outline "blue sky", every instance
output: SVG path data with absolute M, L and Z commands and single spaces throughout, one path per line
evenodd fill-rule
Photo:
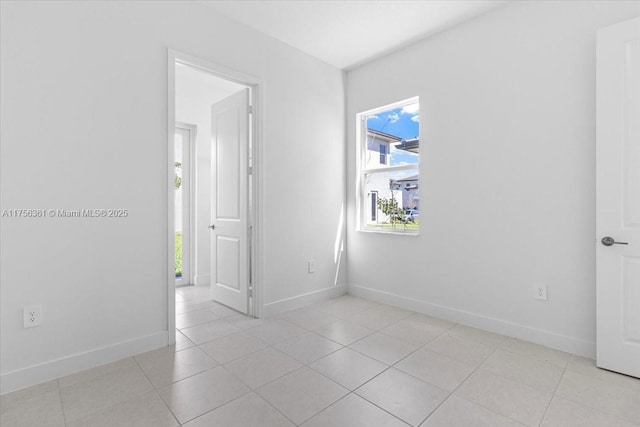
M 415 103 L 406 105 L 402 107 L 381 112 L 374 115 L 367 116 L 367 128 L 383 132 L 406 139 L 410 139 L 419 136 L 419 104 Z M 413 164 L 418 162 L 419 155 L 392 148 L 390 165 Z
M 400 108 L 389 110 L 373 115 L 367 117 L 367 124 L 368 128 L 398 136 L 407 139 L 413 138 L 419 136 L 419 103 L 413 103 Z

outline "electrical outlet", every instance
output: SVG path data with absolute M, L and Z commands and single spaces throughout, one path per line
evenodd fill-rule
M 315 260 L 312 259 L 308 261 L 308 273 L 314 273 L 315 271 Z
M 42 305 L 32 305 L 30 306 L 23 306 L 23 324 L 24 328 L 29 328 L 41 325 L 42 319 Z
M 539 300 L 546 301 L 547 301 L 547 286 L 544 284 L 535 284 L 534 287 L 534 298 Z

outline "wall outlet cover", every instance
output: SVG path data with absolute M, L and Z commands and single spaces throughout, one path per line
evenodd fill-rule
M 31 305 L 29 306 L 23 306 L 23 324 L 24 328 L 29 328 L 41 325 L 42 319 L 42 305 Z
M 534 287 L 534 298 L 538 300 L 547 301 L 547 288 L 546 284 L 535 284 Z

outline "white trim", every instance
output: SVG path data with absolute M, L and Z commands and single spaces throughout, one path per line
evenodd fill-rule
M 362 174 L 364 175 L 369 174 L 389 172 L 395 172 L 414 169 L 419 170 L 419 164 L 404 164 L 406 165 L 401 165 L 387 166 L 378 168 L 362 169 Z M 387 155 L 391 155 L 388 152 Z
M 163 233 L 167 234 L 166 261 L 165 272 L 166 276 L 165 281 L 167 285 L 167 345 L 175 344 L 175 332 L 168 333 L 175 330 L 175 236 L 170 225 L 174 224 L 175 218 L 174 212 L 175 200 L 173 177 L 175 167 L 174 163 L 175 113 L 175 68 L 176 54 L 169 49 L 167 59 L 167 66 L 168 76 L 167 83 L 168 97 L 167 120 L 167 140 L 166 144 L 167 148 L 167 177 L 166 181 L 167 199 L 167 204 L 166 208 L 167 216 L 167 221 L 164 225 Z
M 358 113 L 358 116 L 363 116 L 375 114 L 380 112 L 384 112 L 393 109 L 401 107 L 412 103 L 419 102 L 419 96 L 415 96 L 409 98 L 391 103 L 378 107 Z
M 249 222 L 252 230 L 251 237 L 252 241 L 251 248 L 251 272 L 253 291 L 249 315 L 260 318 L 262 310 L 263 292 L 262 288 L 264 269 L 264 246 L 262 235 L 264 228 L 264 219 L 262 215 L 262 190 L 264 175 L 262 164 L 262 136 L 264 132 L 263 112 L 264 102 L 264 83 L 260 78 L 228 68 L 224 66 L 168 48 L 168 113 L 169 139 L 173 136 L 175 119 L 175 64 L 179 63 L 196 68 L 213 76 L 231 81 L 247 87 L 251 89 L 252 129 L 251 151 L 250 155 L 252 160 L 252 198 L 250 202 Z M 169 330 L 175 329 L 175 286 L 172 288 L 168 277 L 167 281 L 168 291 L 168 322 Z M 173 255 L 174 247 L 174 242 L 170 240 L 167 254 L 168 264 L 172 265 L 173 261 L 169 257 Z M 169 166 L 173 167 L 172 155 L 169 151 Z M 173 203 L 173 193 L 170 193 L 169 206 Z M 168 334 L 173 337 L 175 343 L 175 335 Z M 173 215 L 168 219 L 173 221 Z
M 304 294 L 281 300 L 270 303 L 264 305 L 262 314 L 266 317 L 272 316 L 283 312 L 324 300 L 341 296 L 347 293 L 347 287 L 342 285 L 318 290 Z
M 520 324 L 436 304 L 366 287 L 355 285 L 348 285 L 348 294 L 368 299 L 378 302 L 429 315 L 473 327 L 517 338 L 559 350 L 595 359 L 596 349 L 595 342 L 587 341 Z
M 93 368 L 165 346 L 168 339 L 166 331 L 147 336 L 76 354 L 2 374 L 0 378 L 0 394 L 4 394 L 68 375 L 84 370 Z

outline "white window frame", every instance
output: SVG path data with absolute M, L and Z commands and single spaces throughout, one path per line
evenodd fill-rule
M 367 225 L 366 215 L 370 215 L 370 206 L 368 206 L 369 196 L 366 190 L 366 175 L 374 173 L 393 172 L 418 169 L 418 175 L 420 175 L 420 158 L 417 164 L 400 165 L 370 168 L 364 168 L 367 163 L 367 128 L 366 117 L 401 107 L 413 103 L 419 103 L 419 97 L 416 96 L 369 110 L 361 112 L 356 115 L 356 127 L 357 149 L 356 163 L 357 171 L 356 196 L 357 198 L 357 230 L 363 232 L 368 232 L 386 234 L 394 234 L 414 236 L 419 235 L 419 230 L 398 227 L 393 229 L 384 229 Z M 390 156 L 390 149 L 387 155 Z

